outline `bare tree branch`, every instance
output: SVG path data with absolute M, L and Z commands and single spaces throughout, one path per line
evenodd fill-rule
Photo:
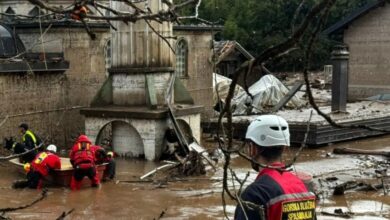
M 9 160 L 16 158 L 18 158 L 32 152 L 37 150 L 42 147 L 42 142 L 40 145 L 36 147 L 22 153 L 18 154 L 14 154 L 4 157 L 0 157 L 0 161 Z

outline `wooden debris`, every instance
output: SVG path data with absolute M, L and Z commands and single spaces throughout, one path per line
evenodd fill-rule
M 153 170 L 140 177 L 141 181 L 142 180 L 151 175 L 155 173 L 160 170 L 170 167 L 176 166 L 177 164 L 178 163 L 174 164 L 170 163 L 171 164 L 166 164 L 156 168 Z
M 385 185 L 381 183 L 379 184 L 369 184 L 360 182 L 352 181 L 348 181 L 344 183 L 339 185 L 338 185 L 335 187 L 333 195 L 343 195 L 347 190 L 364 191 L 378 191 L 378 190 L 383 188 L 384 186 Z
M 206 171 L 205 166 L 202 161 L 201 155 L 199 154 L 195 151 L 190 151 L 188 155 L 184 158 L 180 156 L 177 154 L 174 155 L 181 164 L 182 165 L 178 167 L 178 170 L 179 174 L 187 176 L 198 175 L 202 175 L 206 174 Z
M 359 184 L 355 181 L 347 181 L 347 182 L 337 185 L 334 190 L 333 195 L 344 195 L 345 191 L 351 189 L 356 188 L 358 185 Z
M 208 164 L 216 171 L 216 168 L 214 164 L 209 156 L 207 151 L 201 146 L 196 142 L 194 142 L 189 145 L 190 150 L 196 151 L 201 157 L 205 159 Z
M 345 212 L 341 209 L 335 209 L 333 213 L 324 211 L 319 212 L 323 215 L 330 216 L 345 218 L 350 218 L 355 214 L 351 212 Z
M 334 154 L 355 154 L 372 155 L 376 155 L 390 157 L 390 152 L 388 151 L 381 151 L 363 150 L 359 149 L 345 148 L 335 148 L 333 151 Z
M 290 99 L 294 97 L 294 96 L 300 89 L 303 85 L 304 83 L 302 81 L 298 81 L 300 82 L 297 82 L 281 100 L 272 108 L 271 112 L 276 112 L 280 110 L 285 104 L 287 104 Z

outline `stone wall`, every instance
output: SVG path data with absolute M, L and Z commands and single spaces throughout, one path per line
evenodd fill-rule
M 137 157 L 143 154 L 147 160 L 157 160 L 161 155 L 165 144 L 163 143 L 166 130 L 168 129 L 168 119 L 153 120 L 143 119 L 118 118 L 104 117 L 106 118 L 98 117 L 86 117 L 86 127 L 85 129 L 86 133 L 90 138 L 93 143 L 96 143 L 98 137 L 105 127 L 107 125 L 111 123 L 114 128 L 116 122 L 123 122 L 128 125 L 129 129 L 119 129 L 122 133 L 118 139 L 119 135 L 115 135 L 115 130 L 113 127 L 113 136 L 117 137 L 116 143 L 113 144 L 115 152 L 121 155 L 133 157 Z M 176 119 L 185 121 L 193 132 L 193 136 L 198 140 L 200 140 L 200 114 L 193 114 L 191 115 L 181 116 Z M 140 151 L 139 147 L 140 140 L 143 145 L 143 150 Z
M 350 53 L 349 70 L 349 100 L 354 100 L 371 96 L 381 93 L 390 93 L 390 43 L 389 39 L 390 33 L 390 6 L 383 6 L 363 16 L 359 19 L 353 22 L 344 33 L 344 42 L 348 45 Z
M 8 118 L 0 128 L 0 136 L 19 136 L 17 127 L 21 122 L 25 122 L 44 139 L 48 138 L 48 142 L 56 144 L 61 147 L 65 146 L 69 147 L 80 132 L 84 132 L 84 118 L 78 113 L 81 107 L 89 106 L 91 101 L 106 78 L 104 51 L 104 46 L 109 36 L 109 30 L 96 30 L 97 38 L 94 42 L 90 40 L 84 29 L 78 28 L 51 28 L 43 39 L 45 52 L 64 52 L 65 59 L 70 62 L 70 69 L 64 73 L 19 73 L 0 74 L 0 89 L 1 97 L 0 114 L 1 120 L 8 116 Z M 42 52 L 42 46 L 39 42 L 39 29 L 17 29 L 17 32 L 27 48 L 37 42 L 36 46 L 32 48 L 31 52 Z
M 206 108 L 202 116 L 202 120 L 208 120 L 213 114 L 213 101 L 212 96 L 213 92 L 212 87 L 212 78 L 213 66 L 210 61 L 212 56 L 211 44 L 212 40 L 212 36 L 211 31 L 185 31 L 181 30 L 179 31 L 174 29 L 174 35 L 179 38 L 183 38 L 187 41 L 188 45 L 188 77 L 181 79 L 183 83 L 191 95 L 194 100 L 196 105 L 202 105 Z

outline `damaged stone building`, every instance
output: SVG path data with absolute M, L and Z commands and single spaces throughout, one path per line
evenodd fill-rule
M 88 25 L 96 35 L 96 39 L 92 40 L 86 32 L 82 24 L 65 16 L 53 16 L 26 1 L 0 1 L 1 23 L 1 37 L 11 37 L 13 41 L 19 43 L 14 45 L 15 49 L 12 53 L 3 53 L 0 62 L 0 92 L 2 96 L 0 111 L 1 126 L 0 133 L 3 137 L 10 136 L 17 136 L 17 126 L 22 122 L 27 122 L 47 142 L 54 143 L 61 147 L 69 146 L 77 135 L 85 132 L 85 117 L 80 114 L 80 110 L 90 105 L 99 90 L 110 75 L 109 70 L 111 63 L 111 39 L 112 35 L 109 24 L 104 22 L 88 21 Z M 194 104 L 205 106 L 202 119 L 207 119 L 212 113 L 212 99 L 208 97 L 212 92 L 212 65 L 210 61 L 212 55 L 211 44 L 216 29 L 210 27 L 188 26 L 175 26 L 173 30 L 177 39 L 173 44 L 176 50 L 175 66 L 184 85 L 192 97 Z M 66 7 L 74 1 L 68 0 L 54 2 L 58 6 Z M 17 48 L 20 43 L 25 48 Z M 24 15 L 29 17 L 22 17 L 16 15 Z M 106 4 L 110 1 L 101 1 Z
M 1 84 L 0 91 L 2 95 L 0 111 L 4 123 L 0 130 L 2 137 L 10 135 L 17 136 L 17 127 L 20 122 L 26 122 L 41 136 L 49 142 L 58 144 L 60 146 L 69 145 L 78 134 L 84 130 L 83 119 L 79 112 L 80 108 L 87 106 L 106 77 L 106 63 L 104 50 L 110 37 L 109 27 L 106 23 L 90 22 L 90 26 L 96 35 L 96 40 L 92 41 L 81 24 L 66 17 L 54 17 L 25 1 L 0 1 L 0 10 L 3 14 L 1 18 L 2 23 L 11 30 L 13 39 L 19 38 L 24 46 L 24 50 L 15 51 L 9 54 L 4 54 L 0 63 L 0 80 Z M 56 64 L 63 61 L 69 65 L 58 68 L 51 68 L 50 63 Z M 57 5 L 68 5 L 73 1 L 56 1 Z M 32 68 L 37 61 L 43 63 L 39 69 Z M 30 17 L 20 17 L 16 15 L 24 15 Z M 27 54 L 34 54 L 30 59 Z
M 348 47 L 349 51 L 348 98 L 351 102 L 380 94 L 390 93 L 390 77 L 389 66 L 390 60 L 389 51 L 390 43 L 388 39 L 390 32 L 389 24 L 390 12 L 390 5 L 384 0 L 376 0 L 370 2 L 342 19 L 323 32 L 328 35 L 338 38 Z

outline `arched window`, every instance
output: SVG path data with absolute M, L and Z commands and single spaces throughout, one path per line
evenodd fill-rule
M 187 68 L 188 64 L 188 45 L 186 41 L 184 39 L 180 39 L 177 44 L 176 49 L 176 75 L 180 77 L 188 77 L 188 72 Z
M 111 56 L 112 58 L 111 47 L 111 39 L 108 39 L 106 42 L 105 46 L 104 47 L 105 63 L 106 74 L 107 76 L 109 75 L 108 70 L 110 68 L 111 68 L 112 59 Z

